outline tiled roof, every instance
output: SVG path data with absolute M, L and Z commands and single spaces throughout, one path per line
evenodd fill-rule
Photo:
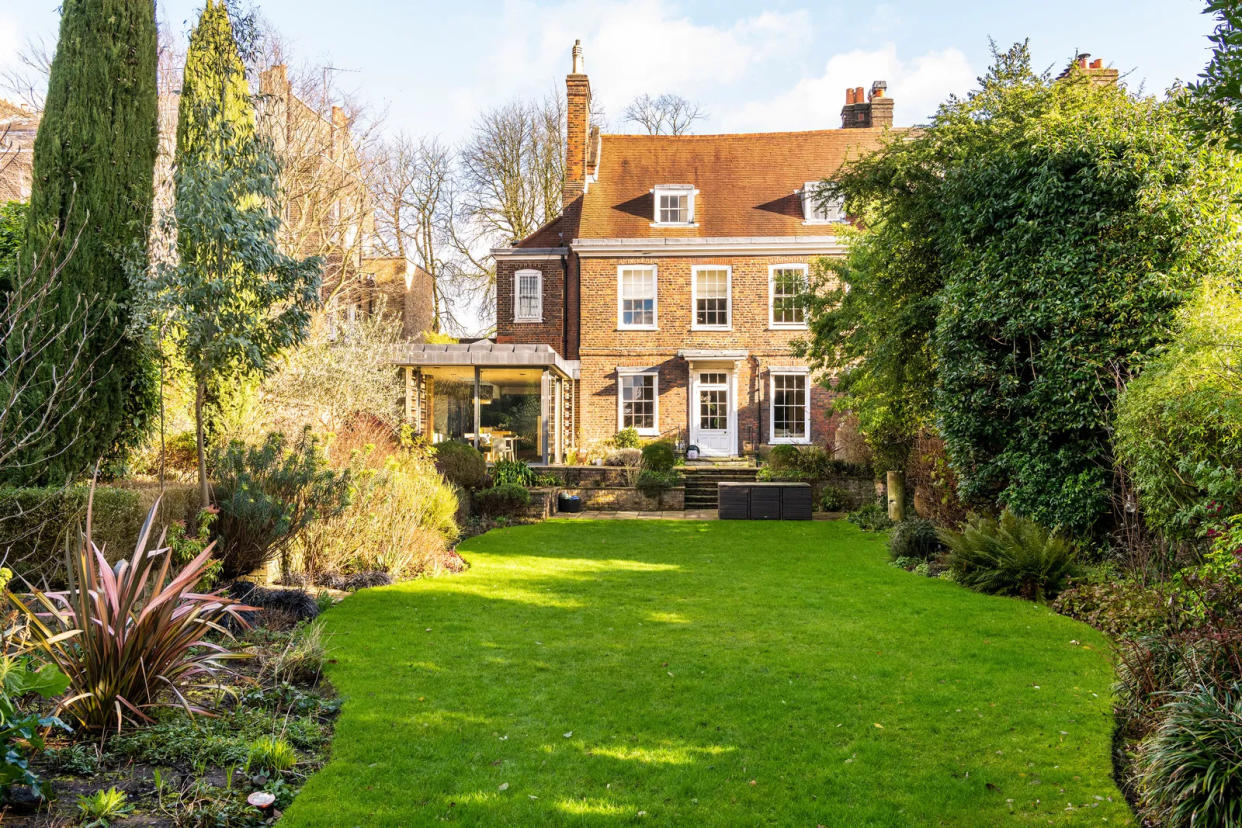
M 796 193 L 807 182 L 832 177 L 843 164 L 879 147 L 886 133 L 901 132 L 879 128 L 795 132 L 678 136 L 602 135 L 597 178 L 582 199 L 582 214 L 572 231 L 557 226 L 567 242 L 573 238 L 717 237 L 749 237 L 823 235 L 823 226 L 804 225 L 800 198 Z M 653 208 L 652 188 L 658 184 L 691 183 L 697 188 L 694 228 L 652 228 Z M 523 246 L 552 246 L 529 243 L 542 233 L 544 242 L 556 234 L 539 232 Z

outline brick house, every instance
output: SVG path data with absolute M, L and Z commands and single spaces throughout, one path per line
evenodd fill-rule
M 497 264 L 496 340 L 461 346 L 408 347 L 398 361 L 406 367 L 408 412 L 415 426 L 435 440 L 462 437 L 490 449 L 489 434 L 501 433 L 499 457 L 515 439 L 517 457 L 559 463 L 570 447 L 595 443 L 631 426 L 646 437 L 665 437 L 708 456 L 734 456 L 776 443 L 833 445 L 835 426 L 827 405 L 830 394 L 792 353 L 791 342 L 807 328 L 797 300 L 814 258 L 844 253 L 835 229 L 847 220 L 838 208 L 820 209 L 808 195 L 808 185 L 831 178 L 843 163 L 876 147 L 892 124 L 893 106 L 883 82 L 848 90 L 839 130 L 719 135 L 609 135 L 590 127 L 591 90 L 577 43 L 567 80 L 567 135 L 562 214 L 527 238 L 492 252 Z M 519 424 L 490 416 L 495 401 L 521 394 L 539 414 Z
M 0 203 L 11 201 L 25 201 L 30 197 L 33 153 L 33 147 L 40 118 L 39 113 L 35 113 L 6 100 L 0 99 Z

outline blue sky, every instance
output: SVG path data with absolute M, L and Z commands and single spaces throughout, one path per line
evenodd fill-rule
M 718 132 L 836 127 L 846 87 L 887 80 L 899 125 L 922 122 L 949 93 L 966 91 L 988 63 L 988 37 L 1003 45 L 1030 36 L 1037 66 L 1059 69 L 1076 51 L 1086 51 L 1128 74 L 1128 84 L 1160 92 L 1176 79 L 1192 79 L 1206 64 L 1211 23 L 1194 0 L 1134 0 L 1125 4 L 1063 0 L 1013 3 L 994 0 L 860 3 L 777 0 L 761 3 L 696 0 L 580 0 L 554 3 L 523 0 L 441 3 L 392 0 L 254 0 L 263 15 L 284 34 L 299 61 L 324 62 L 354 71 L 338 73 L 336 83 L 387 109 L 389 128 L 455 140 L 467 133 L 476 111 L 516 96 L 562 92 L 573 39 L 582 38 L 596 102 L 604 107 L 610 129 L 625 131 L 620 112 L 639 92 L 676 92 L 701 103 L 709 115 L 697 131 Z M 0 68 L 29 36 L 55 39 L 59 0 L 0 0 Z M 202 0 L 158 0 L 162 16 L 174 31 L 183 34 Z

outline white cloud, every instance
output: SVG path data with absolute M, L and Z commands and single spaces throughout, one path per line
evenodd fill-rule
M 809 45 L 812 34 L 809 15 L 805 11 L 785 12 L 764 11 L 722 26 L 698 23 L 661 0 L 600 0 L 553 6 L 515 0 L 505 5 L 505 35 L 489 59 L 491 75 L 503 84 L 509 79 L 560 79 L 569 67 L 570 49 L 575 39 L 582 39 L 587 68 L 597 100 L 616 122 L 624 105 L 641 93 L 673 92 L 691 97 L 708 87 L 737 81 L 766 61 L 784 57 Z
M 889 94 L 895 101 L 894 115 L 897 126 L 923 123 L 950 94 L 962 94 L 972 88 L 976 75 L 962 52 L 954 48 L 929 53 L 906 60 L 899 58 L 895 45 L 890 43 L 877 51 L 858 50 L 834 55 L 826 63 L 820 76 L 801 79 L 790 89 L 773 97 L 744 103 L 714 118 L 714 125 L 733 131 L 750 131 L 831 128 L 840 126 L 840 111 L 845 102 L 845 89 L 861 86 L 868 90 L 873 80 L 887 80 Z

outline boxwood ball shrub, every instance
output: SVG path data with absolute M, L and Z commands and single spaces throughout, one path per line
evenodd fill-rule
M 519 514 L 530 504 L 530 494 L 527 489 L 517 484 L 505 483 L 477 492 L 474 496 L 475 509 L 481 514 L 489 517 L 512 516 Z
M 946 548 L 937 534 L 936 526 L 932 521 L 921 518 L 912 518 L 897 523 L 890 536 L 890 555 L 895 560 L 901 558 L 915 558 L 922 561 L 930 560 L 940 555 Z
M 798 467 L 799 452 L 796 446 L 785 444 L 779 444 L 772 447 L 768 459 L 768 464 L 774 469 L 793 469 Z
M 477 489 L 483 485 L 487 472 L 485 459 L 481 453 L 471 445 L 462 441 L 450 440 L 436 445 L 434 460 L 437 470 L 450 482 L 466 490 Z
M 631 427 L 620 430 L 616 433 L 612 439 L 612 444 L 615 448 L 622 449 L 638 449 L 641 445 L 641 439 L 636 429 Z
M 1076 548 L 1073 541 L 1034 522 L 1005 510 L 999 519 L 974 516 L 960 533 L 944 529 L 939 530 L 940 538 L 950 550 L 949 565 L 959 583 L 981 592 L 1017 596 L 1037 601 L 1055 597 L 1078 571 Z
M 642 467 L 648 470 L 660 472 L 665 472 L 671 470 L 675 463 L 675 454 L 672 444 L 667 441 L 656 441 L 642 447 Z

